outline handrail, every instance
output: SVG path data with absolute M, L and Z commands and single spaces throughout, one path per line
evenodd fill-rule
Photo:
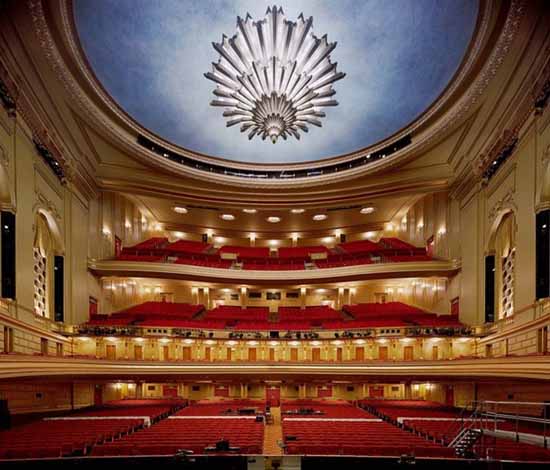
M 510 438 L 510 433 L 512 433 L 514 440 L 519 441 L 527 435 L 534 434 L 540 437 L 542 442 L 543 447 L 548 448 L 550 437 L 547 432 L 550 428 L 550 402 L 510 401 L 499 401 L 483 400 L 478 402 L 480 422 L 480 429 L 495 432 L 499 432 L 498 423 L 501 422 L 515 425 L 515 430 L 501 428 L 503 438 Z M 536 406 L 542 408 L 542 417 L 533 416 L 521 414 L 519 410 L 522 406 Z M 520 423 L 531 423 L 542 424 L 542 435 L 539 434 L 541 428 L 531 430 L 536 432 L 529 432 L 529 429 L 520 432 Z M 507 412 L 501 407 L 514 407 L 516 412 Z M 499 412 L 499 405 L 501 409 Z

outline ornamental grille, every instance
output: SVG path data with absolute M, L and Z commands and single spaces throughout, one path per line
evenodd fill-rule
M 507 317 L 513 315 L 514 305 L 514 282 L 515 260 L 515 249 L 512 249 L 507 256 L 502 259 L 502 273 L 503 277 L 502 288 L 502 297 L 503 317 Z
M 46 258 L 41 253 L 39 248 L 33 248 L 34 266 L 34 310 L 37 315 L 46 317 L 47 313 L 46 307 L 47 303 L 46 273 Z

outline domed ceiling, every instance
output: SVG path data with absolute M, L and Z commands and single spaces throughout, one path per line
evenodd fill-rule
M 222 40 L 222 35 L 235 35 L 237 16 L 244 18 L 248 12 L 254 20 L 262 20 L 270 4 L 255 0 L 164 0 L 158 3 L 147 0 L 74 0 L 75 22 L 83 49 L 95 75 L 119 106 L 142 126 L 165 140 L 192 151 L 233 161 L 263 163 L 296 163 L 319 160 L 354 152 L 377 143 L 404 128 L 426 111 L 445 89 L 459 68 L 474 32 L 479 8 L 478 0 L 296 0 L 280 4 L 288 20 L 295 21 L 301 13 L 313 17 L 313 32 L 318 38 L 327 33 L 329 42 L 338 42 L 330 57 L 347 76 L 333 84 L 339 106 L 322 109 L 327 113 L 320 128 L 309 126 L 309 132 L 300 139 L 279 140 L 274 146 L 269 139 L 249 139 L 239 131 L 239 126 L 227 127 L 220 108 L 210 106 L 214 84 L 203 76 L 220 57 L 211 44 Z

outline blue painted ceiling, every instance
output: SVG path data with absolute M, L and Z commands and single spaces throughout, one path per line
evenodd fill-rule
M 269 3 L 256 0 L 74 0 L 75 20 L 82 46 L 95 75 L 115 101 L 134 119 L 152 132 L 173 143 L 197 152 L 237 161 L 265 163 L 292 163 L 317 160 L 355 151 L 376 143 L 405 127 L 425 111 L 444 90 L 459 68 L 474 32 L 479 7 L 478 0 L 295 0 L 281 4 L 288 19 L 294 21 L 302 11 L 306 17 L 313 16 L 313 31 L 319 37 L 326 33 L 330 42 L 339 42 L 331 58 L 347 76 L 334 85 L 339 106 L 327 109 L 322 128 L 314 128 L 299 141 L 292 139 L 275 143 L 258 139 L 251 141 L 235 127 L 227 128 L 221 109 L 210 106 L 214 84 L 203 76 L 219 58 L 210 43 L 220 41 L 223 33 L 231 37 L 236 32 L 236 18 L 249 12 L 255 20 L 262 18 Z

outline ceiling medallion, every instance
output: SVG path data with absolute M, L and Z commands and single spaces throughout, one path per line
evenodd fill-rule
M 254 21 L 248 13 L 245 19 L 237 17 L 237 32 L 231 39 L 224 35 L 221 43 L 213 43 L 213 47 L 220 55 L 220 59 L 205 76 L 217 84 L 213 93 L 216 97 L 210 105 L 226 108 L 222 115 L 228 119 L 227 126 L 241 125 L 240 132 L 248 132 L 248 139 L 259 136 L 264 140 L 269 137 L 274 144 L 280 136 L 286 140 L 289 135 L 300 140 L 300 130 L 307 133 L 309 124 L 321 127 L 321 120 L 326 114 L 319 109 L 328 106 L 335 106 L 339 103 L 332 98 L 335 94 L 331 84 L 343 78 L 345 74 L 337 71 L 337 63 L 330 62 L 330 53 L 336 48 L 336 42 L 328 43 L 327 36 L 319 38 L 312 32 L 313 18 L 305 19 L 301 13 L 296 22 L 286 20 L 282 7 L 268 7 L 264 20 Z

